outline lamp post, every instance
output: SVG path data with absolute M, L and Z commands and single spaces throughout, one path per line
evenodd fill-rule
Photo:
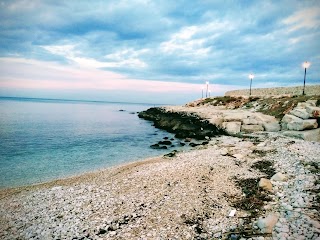
M 209 81 L 206 81 L 206 99 L 208 96 L 208 91 Z
M 252 74 L 249 75 L 250 83 L 250 89 L 249 96 L 251 96 L 251 92 L 252 80 L 254 77 L 254 75 Z
M 302 95 L 305 95 L 305 87 L 306 73 L 306 69 L 310 67 L 311 63 L 307 61 L 305 61 L 302 65 L 305 71 L 304 76 L 304 80 L 303 91 Z
M 203 95 L 204 87 L 201 88 L 202 92 L 202 97 L 203 99 Z

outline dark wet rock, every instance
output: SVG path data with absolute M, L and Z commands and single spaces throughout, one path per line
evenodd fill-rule
M 185 146 L 186 144 L 182 142 L 180 142 L 181 147 L 182 146 Z
M 97 234 L 98 235 L 104 234 L 108 232 L 104 229 L 100 228 Z
M 191 142 L 190 144 L 189 142 L 189 146 L 194 147 L 201 145 L 201 144 Z
M 169 140 L 173 141 L 176 139 L 172 138 Z
M 164 155 L 166 157 L 174 157 L 178 151 L 177 150 L 173 150 L 173 151 L 169 153 Z
M 118 111 L 123 112 L 126 110 L 121 109 Z
M 162 145 L 172 145 L 172 142 L 168 140 L 164 140 L 166 141 L 159 141 L 159 143 L 157 144 Z
M 207 135 L 209 137 L 224 134 L 224 130 L 219 129 L 214 125 L 210 124 L 209 121 L 201 119 L 201 118 L 194 114 L 182 112 L 168 112 L 163 108 L 155 107 L 139 113 L 139 117 L 153 122 L 155 127 L 165 130 L 169 132 L 175 133 L 175 137 L 180 138 L 192 138 L 204 140 Z
M 205 141 L 200 144 L 202 145 L 206 145 L 210 143 L 207 141 Z
M 150 146 L 151 148 L 156 149 L 167 149 L 167 146 L 161 146 L 158 144 L 154 144 Z
M 133 112 L 130 112 L 130 114 L 134 114 L 133 115 L 137 113 Z
M 168 140 L 169 138 L 168 137 L 164 137 L 163 139 Z

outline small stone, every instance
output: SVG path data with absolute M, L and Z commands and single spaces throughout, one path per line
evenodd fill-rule
M 276 223 L 277 223 L 279 216 L 276 214 L 269 214 L 266 218 L 260 219 L 258 220 L 257 225 L 261 230 L 262 233 L 272 233 L 272 230 Z
M 285 208 L 285 210 L 292 211 L 293 209 L 294 208 L 290 205 L 287 205 Z
M 289 231 L 289 228 L 287 226 L 283 226 L 281 229 L 281 232 L 286 233 L 290 232 Z
M 276 174 L 272 176 L 271 180 L 276 181 L 285 181 L 286 180 L 286 176 L 283 174 L 279 172 L 277 173 Z
M 259 182 L 259 185 L 258 186 L 263 189 L 268 191 L 272 191 L 272 184 L 270 180 L 269 179 L 261 178 Z

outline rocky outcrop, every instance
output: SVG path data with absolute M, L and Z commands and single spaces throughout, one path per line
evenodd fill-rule
M 175 133 L 177 137 L 183 138 L 190 137 L 198 139 L 204 139 L 206 135 L 210 137 L 221 134 L 228 134 L 233 135 L 241 133 L 251 133 L 259 131 L 267 131 L 274 132 L 280 130 L 280 126 L 278 121 L 275 117 L 266 115 L 258 112 L 253 112 L 245 110 L 235 109 L 222 109 L 218 107 L 208 107 L 204 106 L 200 107 L 176 106 L 170 106 L 172 107 L 158 108 L 151 108 L 146 111 L 141 112 L 138 116 L 147 120 L 153 121 L 155 126 L 156 127 Z
M 310 141 L 320 141 L 320 131 L 319 127 L 320 121 L 320 107 L 316 107 L 316 100 L 309 100 L 299 104 L 292 110 L 282 118 L 281 123 L 282 130 L 284 130 L 284 135 L 288 136 L 295 137 Z
M 200 117 L 194 114 L 180 111 L 169 111 L 164 108 L 155 107 L 139 113 L 138 116 L 143 119 L 152 121 L 157 128 L 163 129 L 169 132 L 175 133 L 177 138 L 187 138 L 189 137 L 197 139 L 205 139 L 206 137 L 210 137 L 218 135 L 225 134 L 224 130 L 210 123 L 209 121 L 201 119 Z

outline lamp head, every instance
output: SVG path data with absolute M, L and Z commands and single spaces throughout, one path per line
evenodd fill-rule
M 253 79 L 254 77 L 253 73 L 252 75 L 251 73 L 249 76 L 249 79 Z
M 209 83 L 209 81 L 206 81 L 206 85 L 210 84 Z
M 307 61 L 305 61 L 305 63 L 304 61 L 302 65 L 304 69 L 305 67 L 306 69 L 310 67 L 311 63 Z

